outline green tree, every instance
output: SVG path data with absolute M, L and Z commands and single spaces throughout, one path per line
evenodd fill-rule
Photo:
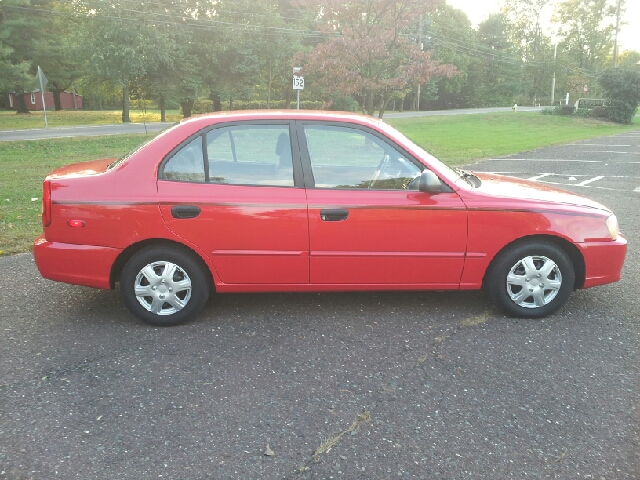
M 351 2 L 340 0 L 330 0 L 323 3 L 318 15 L 323 23 L 325 34 L 335 36 L 314 47 L 308 54 L 308 63 L 303 68 L 303 72 L 312 74 L 327 93 L 338 93 L 344 95 L 360 93 L 363 99 L 363 109 L 371 116 L 379 105 L 379 116 L 382 117 L 389 101 L 396 92 L 407 91 L 417 85 L 425 83 L 436 75 L 453 75 L 457 72 L 452 65 L 442 65 L 431 59 L 431 54 L 421 50 L 420 46 L 403 34 L 416 18 L 434 9 L 436 3 L 431 1 L 408 0 L 401 3 L 394 0 L 362 0 Z M 300 3 L 312 7 L 316 5 L 315 0 L 301 0 Z
M 605 93 L 605 108 L 608 118 L 616 122 L 630 124 L 637 111 L 640 100 L 640 71 L 634 68 L 622 67 L 605 69 L 599 77 L 599 81 L 603 88 Z
M 621 53 L 618 57 L 618 65 L 632 68 L 636 68 L 640 69 L 640 52 L 633 50 L 626 50 Z
M 522 81 L 523 92 L 527 95 L 531 103 L 538 103 L 541 98 L 549 95 L 553 72 L 553 51 L 554 47 L 549 36 L 544 34 L 542 16 L 545 9 L 551 4 L 551 0 L 506 0 L 502 12 L 505 16 L 505 20 L 510 41 L 516 53 L 523 60 Z
M 13 50 L 0 41 L 0 93 L 4 95 L 8 92 L 13 90 L 16 85 L 25 85 L 30 81 L 30 77 L 27 72 L 30 65 L 26 62 L 14 64 L 11 57 Z
M 450 77 L 446 76 L 433 78 L 426 88 L 422 90 L 423 104 L 428 108 L 436 109 L 459 108 L 465 106 L 462 93 L 468 81 L 470 66 L 476 46 L 476 34 L 466 14 L 462 11 L 445 4 L 438 7 L 429 17 L 425 31 L 425 48 L 433 51 L 432 58 L 442 64 L 454 65 L 460 74 Z
M 38 29 L 43 22 L 29 0 L 4 0 L 0 6 L 0 68 L 2 72 L 0 84 L 5 91 L 16 92 L 16 114 L 29 113 L 26 106 L 23 93 L 32 89 L 35 83 L 30 71 L 32 69 L 31 54 L 34 48 L 34 42 Z
M 557 5 L 553 21 L 558 24 L 558 35 L 562 40 L 558 48 L 570 55 L 577 67 L 593 72 L 600 70 L 605 64 L 613 48 L 613 36 L 615 29 L 614 24 L 616 12 L 616 7 L 608 0 L 566 0 Z
M 463 93 L 467 105 L 474 107 L 508 105 L 512 104 L 521 91 L 521 70 L 522 64 L 515 53 L 515 50 L 509 40 L 507 30 L 507 26 L 503 14 L 493 14 L 478 26 L 477 35 L 477 48 L 474 58 L 469 67 L 469 81 Z
M 131 85 L 138 78 L 143 76 L 162 62 L 169 63 L 171 59 L 168 56 L 170 40 L 168 33 L 167 23 L 147 16 L 145 11 L 128 8 L 117 2 L 98 2 L 75 3 L 76 13 L 83 21 L 82 28 L 79 32 L 84 57 L 93 71 L 94 76 L 108 79 L 120 85 L 122 92 L 122 122 L 129 122 L 129 97 Z
M 1 41 L 10 47 L 13 65 L 20 65 L 23 71 L 27 64 L 30 78 L 36 74 L 37 66 L 41 67 L 48 79 L 48 90 L 53 91 L 55 110 L 61 110 L 60 93 L 70 87 L 73 81 L 79 78 L 81 74 L 80 63 L 75 52 L 73 39 L 75 27 L 70 8 L 68 4 L 47 0 L 41 0 L 33 4 L 26 0 L 5 0 L 2 8 L 0 32 Z M 17 91 L 36 86 L 31 80 L 23 80 L 13 86 Z M 8 50 L 4 48 L 5 56 Z

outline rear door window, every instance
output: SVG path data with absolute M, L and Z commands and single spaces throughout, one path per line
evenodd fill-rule
M 235 125 L 213 129 L 206 134 L 206 145 L 209 182 L 214 183 L 244 185 L 294 186 L 291 140 L 288 125 Z

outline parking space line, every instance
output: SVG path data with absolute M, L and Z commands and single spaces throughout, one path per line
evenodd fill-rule
M 498 171 L 478 171 L 479 173 L 483 173 L 501 175 L 510 175 L 514 176 L 521 175 L 525 175 L 527 172 L 520 172 Z M 562 177 L 573 178 L 582 177 L 586 177 L 589 175 L 581 174 L 555 173 L 537 174 L 547 176 L 549 175 Z M 640 179 L 640 176 L 618 175 L 606 175 L 601 178 L 624 179 Z M 536 177 L 530 177 L 533 178 L 538 178 Z
M 584 186 L 596 181 L 604 178 L 604 176 L 597 176 L 592 178 L 576 184 L 576 186 Z
M 615 188 L 596 186 L 587 184 L 587 185 L 576 184 L 568 183 L 555 182 L 549 181 L 544 181 L 544 179 L 541 183 L 552 185 L 556 185 L 566 187 L 576 187 L 593 188 L 602 190 L 615 191 L 620 191 L 620 189 L 619 188 Z
M 536 181 L 547 176 L 552 175 L 551 173 L 544 173 L 528 178 L 528 180 L 532 181 Z
M 482 159 L 482 162 L 487 161 L 514 161 L 521 162 L 519 161 L 534 162 L 544 162 L 567 163 L 605 163 L 605 165 L 609 165 L 605 161 L 589 160 L 560 159 L 547 159 L 525 158 L 489 158 L 485 159 Z M 616 161 L 615 164 L 640 164 L 640 162 L 632 161 Z M 631 152 L 623 152 L 626 153 L 633 153 Z M 610 160 L 607 160 L 608 163 Z
M 583 143 L 572 143 L 571 146 L 595 146 L 616 147 L 631 147 L 634 145 L 624 144 L 615 144 L 617 145 L 611 144 Z
M 605 153 L 624 154 L 640 154 L 640 152 L 628 151 L 620 151 L 600 150 L 590 150 L 592 151 L 586 150 L 588 151 L 583 151 L 583 153 Z

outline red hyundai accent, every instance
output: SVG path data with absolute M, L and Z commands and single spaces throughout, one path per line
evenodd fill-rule
M 197 117 L 183 121 L 119 160 L 108 159 L 65 166 L 51 173 L 43 183 L 43 233 L 34 244 L 37 267 L 46 279 L 112 290 L 119 280 L 124 301 L 133 313 L 150 325 L 175 325 L 193 318 L 203 307 L 210 292 L 268 292 L 384 290 L 467 290 L 485 288 L 493 302 L 508 314 L 520 317 L 543 317 L 562 307 L 573 290 L 619 281 L 627 243 L 620 233 L 616 217 L 606 207 L 577 195 L 548 186 L 509 177 L 452 170 L 380 120 L 357 115 L 313 112 L 243 112 Z

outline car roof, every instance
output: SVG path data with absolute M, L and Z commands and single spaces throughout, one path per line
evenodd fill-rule
M 228 122 L 254 120 L 285 120 L 332 121 L 362 124 L 360 125 L 378 126 L 382 120 L 373 117 L 351 112 L 320 111 L 304 110 L 248 110 L 246 111 L 237 111 L 219 112 L 208 114 L 198 115 L 180 120 L 180 124 L 195 123 L 203 125 L 201 126 L 209 125 L 220 122 Z

